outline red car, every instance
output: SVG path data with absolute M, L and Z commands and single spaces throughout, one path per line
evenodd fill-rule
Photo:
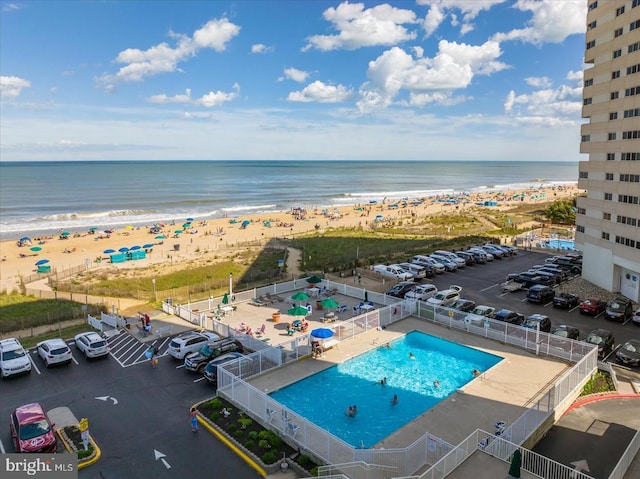
M 10 424 L 11 434 L 15 447 L 17 453 L 54 453 L 57 449 L 57 440 L 52 424 L 40 404 L 36 403 L 32 403 L 17 408 L 10 416 Z
M 607 304 L 605 301 L 600 299 L 591 297 L 584 300 L 579 304 L 579 311 L 584 314 L 588 314 L 594 316 L 596 316 L 601 313 L 605 311 Z

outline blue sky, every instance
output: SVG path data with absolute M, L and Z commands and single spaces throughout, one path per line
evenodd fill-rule
M 3 161 L 35 160 L 260 159 L 327 160 L 515 160 L 577 161 L 586 159 L 579 151 L 586 0 L 422 0 L 381 3 L 326 1 L 1 1 L 0 6 L 0 156 Z

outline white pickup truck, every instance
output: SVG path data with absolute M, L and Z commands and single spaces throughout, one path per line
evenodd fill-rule
M 414 279 L 414 275 L 411 273 L 406 271 L 400 266 L 395 264 L 389 265 L 384 265 L 380 264 L 373 267 L 373 271 L 385 277 L 391 278 L 403 281 L 410 281 Z

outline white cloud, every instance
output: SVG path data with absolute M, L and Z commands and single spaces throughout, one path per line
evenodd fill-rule
M 251 53 L 254 54 L 263 54 L 270 53 L 276 50 L 275 49 L 275 48 L 271 46 L 267 46 L 263 44 L 255 44 L 251 46 Z
M 197 54 L 200 49 L 212 49 L 218 52 L 224 51 L 229 41 L 240 33 L 240 27 L 223 18 L 211 20 L 200 29 L 196 30 L 192 37 L 171 32 L 168 35 L 175 40 L 177 45 L 173 47 L 164 42 L 145 50 L 130 48 L 120 52 L 114 62 L 125 64 L 115 75 L 107 74 L 99 78 L 97 82 L 109 91 L 113 91 L 115 84 L 121 82 L 141 81 L 146 77 L 164 73 L 178 71 L 178 64 Z
M 323 51 L 327 51 L 341 49 L 354 50 L 362 47 L 380 45 L 392 45 L 416 38 L 416 33 L 408 30 L 402 25 L 416 23 L 416 14 L 410 10 L 395 8 L 385 3 L 366 10 L 363 3 L 355 3 L 343 2 L 336 8 L 329 8 L 323 14 L 324 18 L 331 23 L 339 33 L 335 35 L 315 35 L 308 37 L 308 43 L 302 50 L 307 51 L 313 48 Z
M 149 103 L 162 104 L 183 104 L 200 106 L 209 108 L 219 106 L 227 102 L 234 100 L 238 96 L 240 88 L 238 84 L 233 84 L 234 92 L 226 92 L 220 91 L 214 92 L 212 91 L 199 98 L 191 98 L 191 89 L 187 89 L 183 95 L 177 95 L 170 97 L 165 94 L 161 94 L 152 96 L 146 99 Z
M 527 77 L 529 78 L 525 78 L 525 82 L 529 85 L 533 87 L 539 88 L 543 88 L 551 86 L 551 80 L 547 77 Z
M 514 117 L 529 118 L 530 122 L 534 118 L 541 118 L 548 122 L 561 121 L 574 121 L 566 118 L 579 117 L 582 106 L 582 87 L 578 82 L 574 86 L 562 85 L 555 89 L 545 88 L 535 91 L 529 94 L 516 95 L 514 91 L 510 91 L 505 100 L 504 107 L 505 113 Z
M 298 82 L 303 82 L 307 80 L 311 73 L 305 71 L 299 70 L 295 68 L 288 68 L 284 70 L 284 76 L 279 78 L 280 81 L 287 79 L 292 80 Z
M 2 12 L 9 12 L 16 11 L 22 9 L 25 5 L 21 3 L 18 3 L 13 2 L 9 3 L 3 3 L 2 6 Z
M 576 81 L 581 82 L 584 76 L 584 71 L 580 70 L 580 71 L 569 71 L 566 77 L 568 80 L 572 80 Z
M 320 81 L 315 81 L 304 88 L 304 90 L 292 92 L 288 95 L 287 100 L 295 102 L 307 102 L 330 103 L 336 103 L 350 100 L 353 96 L 353 92 L 342 85 L 328 85 Z
M 17 98 L 21 93 L 24 88 L 28 88 L 32 85 L 29 81 L 15 76 L 0 76 L 0 97 L 7 98 Z
M 582 0 L 565 0 L 561 1 L 553 0 L 519 0 L 513 7 L 523 11 L 530 11 L 533 15 L 532 19 L 527 22 L 528 26 L 522 29 L 515 29 L 505 33 L 498 33 L 492 38 L 497 41 L 519 40 L 523 42 L 538 45 L 545 43 L 562 43 L 569 35 L 585 33 L 586 29 L 585 21 L 587 10 L 587 2 Z
M 479 46 L 474 46 L 441 40 L 439 44 L 439 50 L 434 58 L 413 58 L 398 46 L 386 51 L 374 61 L 370 62 L 367 74 L 369 81 L 360 88 L 361 99 L 357 104 L 360 113 L 367 113 L 384 108 L 393 103 L 402 90 L 408 90 L 411 105 L 420 106 L 434 102 L 445 104 L 458 100 L 452 100 L 452 90 L 469 87 L 474 75 L 488 75 L 508 67 L 497 60 L 502 53 L 497 42 L 488 42 Z
M 456 26 L 460 25 L 460 33 L 463 35 L 473 30 L 474 26 L 472 22 L 481 11 L 491 9 L 494 5 L 502 3 L 508 0 L 417 0 L 417 4 L 430 6 L 422 25 L 428 37 L 434 33 L 442 22 L 449 16 L 452 26 Z M 459 21 L 458 16 L 452 11 L 459 10 L 462 14 L 462 20 Z

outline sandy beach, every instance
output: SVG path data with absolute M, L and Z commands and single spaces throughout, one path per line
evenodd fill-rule
M 328 210 L 285 211 L 277 213 L 248 215 L 235 219 L 228 218 L 194 219 L 187 228 L 183 227 L 182 219 L 173 224 L 158 224 L 158 229 L 151 232 L 154 225 L 142 227 L 126 227 L 108 231 L 69 231 L 66 236 L 54 235 L 32 239 L 21 247 L 17 238 L 0 242 L 0 290 L 9 292 L 17 289 L 21 277 L 34 276 L 37 272 L 36 262 L 46 259 L 53 272 L 79 267 L 96 268 L 117 266 L 122 268 L 141 267 L 161 263 L 173 263 L 218 255 L 228 247 L 275 238 L 291 238 L 310 231 L 344 227 L 366 227 L 380 216 L 387 220 L 410 216 L 424 216 L 477 208 L 487 208 L 478 204 L 489 200 L 498 204 L 490 208 L 508 208 L 518 204 L 547 202 L 574 196 L 579 192 L 575 184 L 555 187 L 514 190 L 477 194 L 427 198 L 418 205 L 410 201 L 406 207 L 390 208 L 393 202 L 345 206 Z M 111 264 L 105 251 L 111 249 L 117 251 L 124 247 L 140 246 L 143 251 L 145 245 L 154 245 L 144 259 L 116 264 Z M 36 252 L 31 248 L 42 248 Z

